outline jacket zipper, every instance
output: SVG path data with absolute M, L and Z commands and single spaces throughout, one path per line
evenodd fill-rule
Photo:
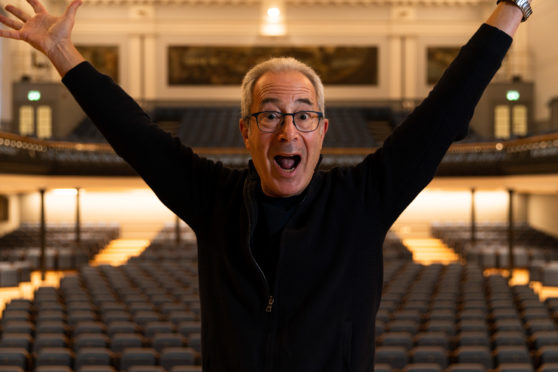
M 245 187 L 245 203 L 248 214 L 248 235 L 247 240 L 250 257 L 255 266 L 256 266 L 265 285 L 265 289 L 267 301 L 264 310 L 268 314 L 267 318 L 268 327 L 267 342 L 264 359 L 264 367 L 266 372 L 271 372 L 273 367 L 272 359 L 273 349 L 272 351 L 273 337 L 273 331 L 271 322 L 272 322 L 271 314 L 275 300 L 272 293 L 268 280 L 260 266 L 253 255 L 252 250 L 252 243 L 251 239 L 253 234 L 253 230 L 255 226 L 253 226 L 253 216 L 258 211 L 254 211 L 253 200 L 250 202 L 251 199 L 248 191 Z
M 247 209 L 248 215 L 248 231 L 247 242 L 249 254 L 251 259 L 253 263 L 257 268 L 261 278 L 265 286 L 265 294 L 267 301 L 265 305 L 265 310 L 267 313 L 271 312 L 272 307 L 274 300 L 269 283 L 263 271 L 253 255 L 252 250 L 252 237 L 254 232 L 253 217 L 257 212 L 254 206 L 254 202 L 251 197 L 250 192 L 246 189 L 247 187 L 245 185 L 244 197 L 245 195 L 245 205 Z
M 274 298 L 271 294 L 268 299 L 268 303 L 265 310 L 267 313 L 271 313 L 273 304 L 274 302 Z
M 249 217 L 249 225 L 248 246 L 251 260 L 257 268 L 260 275 L 264 283 L 267 300 L 265 306 L 265 310 L 267 313 L 271 312 L 272 306 L 274 302 L 274 298 L 271 292 L 270 286 L 268 281 L 263 271 L 258 263 L 252 253 L 251 245 L 252 227 L 252 223 Z
M 273 330 L 271 314 L 275 300 L 275 299 L 271 293 L 270 287 L 266 277 L 263 271 L 255 259 L 252 253 L 251 248 L 251 232 L 248 237 L 249 251 L 250 255 L 253 262 L 256 266 L 265 284 L 266 294 L 267 298 L 267 302 L 265 308 L 265 313 L 267 313 L 267 322 L 268 326 L 267 333 L 267 343 L 265 351 L 264 362 L 264 367 L 266 372 L 272 372 L 273 366 L 272 358 L 273 352 Z M 249 231 L 251 231 L 251 222 L 249 218 Z
M 252 261 L 256 266 L 265 285 L 267 301 L 265 308 L 265 312 L 269 314 L 267 322 L 269 328 L 268 329 L 266 351 L 264 362 L 264 370 L 267 372 L 272 372 L 273 368 L 272 358 L 273 352 L 273 335 L 274 333 L 272 325 L 273 319 L 271 313 L 276 300 L 273 295 L 269 283 L 265 274 L 256 260 L 252 253 L 252 243 L 251 238 L 253 234 L 253 218 L 257 211 L 255 211 L 253 198 L 250 194 L 249 186 L 245 184 L 244 189 L 244 200 L 248 215 L 248 234 L 247 241 L 249 254 Z M 308 198 L 308 192 L 303 198 L 299 205 L 305 204 L 305 203 Z M 280 255 L 277 264 L 277 273 L 281 256 Z M 278 279 L 276 278 L 275 287 L 279 286 L 277 285 Z M 318 164 L 318 166 L 322 159 L 321 155 Z M 286 229 L 289 224 L 287 224 Z

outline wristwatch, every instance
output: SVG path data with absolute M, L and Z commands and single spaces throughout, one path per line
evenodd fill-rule
M 523 13 L 523 15 L 522 22 L 526 21 L 531 14 L 533 13 L 529 0 L 497 0 L 497 4 L 498 4 L 503 1 L 507 1 L 507 2 L 515 4 L 516 6 L 520 8 Z

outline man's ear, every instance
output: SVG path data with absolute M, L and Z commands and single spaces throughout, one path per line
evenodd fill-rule
M 322 136 L 325 137 L 326 132 L 327 134 L 329 124 L 329 120 L 326 118 L 324 118 L 322 132 Z
M 246 148 L 249 149 L 248 136 L 249 136 L 250 128 L 249 129 L 250 122 L 243 119 L 240 119 L 239 122 L 239 128 Z

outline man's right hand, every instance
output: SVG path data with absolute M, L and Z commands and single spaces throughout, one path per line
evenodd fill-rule
M 6 10 L 18 19 L 13 19 L 0 14 L 0 22 L 11 29 L 0 29 L 0 37 L 2 37 L 25 41 L 35 48 L 43 53 L 49 58 L 60 74 L 62 76 L 73 67 L 83 61 L 84 59 L 71 42 L 71 34 L 73 27 L 77 10 L 81 4 L 81 0 L 73 0 L 68 6 L 62 16 L 54 16 L 50 14 L 39 0 L 27 0 L 35 12 L 35 15 L 30 15 L 21 9 L 11 5 L 6 6 Z

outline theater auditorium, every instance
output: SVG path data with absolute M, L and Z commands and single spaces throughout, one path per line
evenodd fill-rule
M 199 297 L 197 239 L 191 228 L 165 207 L 134 170 L 117 155 L 77 104 L 46 57 L 24 43 L 0 37 L 0 371 L 74 372 L 173 372 L 202 371 L 201 307 Z M 533 0 L 534 15 L 520 26 L 503 64 L 481 98 L 464 139 L 452 144 L 432 181 L 395 222 L 383 243 L 384 283 L 375 328 L 375 372 L 558 372 L 558 51 L 555 26 L 558 10 L 554 0 Z M 91 64 L 122 86 L 161 128 L 204 157 L 236 169 L 246 169 L 250 158 L 239 130 L 241 80 L 249 67 L 272 56 L 293 56 L 313 67 L 324 81 L 329 127 L 322 150 L 321 171 L 353 166 L 378 149 L 435 85 L 460 49 L 496 6 L 496 0 L 84 0 L 76 19 L 72 41 Z M 48 0 L 43 3 L 54 15 L 63 13 L 68 1 Z M 24 0 L 1 1 L 2 8 L 9 3 L 31 9 Z

